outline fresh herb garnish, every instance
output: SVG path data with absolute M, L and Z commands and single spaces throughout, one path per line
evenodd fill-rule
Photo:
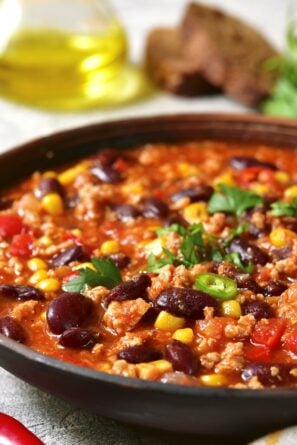
M 239 236 L 243 233 L 247 231 L 248 227 L 248 224 L 246 223 L 242 223 L 244 224 L 241 224 L 231 230 L 230 233 L 223 243 L 223 246 L 226 247 L 230 244 L 235 237 Z
M 228 254 L 227 254 L 225 258 L 227 261 L 235 265 L 235 266 L 241 270 L 246 273 L 251 273 L 253 270 L 253 264 L 250 260 L 247 265 L 244 265 L 238 252 L 232 252 Z
M 274 216 L 286 216 L 297 217 L 297 198 L 293 198 L 291 202 L 289 203 L 280 201 L 272 203 L 271 206 L 272 209 L 271 214 Z
M 122 279 L 120 271 L 113 261 L 111 259 L 99 258 L 92 258 L 91 261 L 96 270 L 96 271 L 89 268 L 79 269 L 79 275 L 74 277 L 62 286 L 63 290 L 70 292 L 81 292 L 88 286 L 92 287 L 101 286 L 112 288 L 122 282 Z
M 263 203 L 263 199 L 258 195 L 250 191 L 247 191 L 237 187 L 229 186 L 222 184 L 218 185 L 220 191 L 213 194 L 210 199 L 208 205 L 208 209 L 210 213 L 223 212 L 232 213 L 239 216 L 246 210 L 254 207 Z

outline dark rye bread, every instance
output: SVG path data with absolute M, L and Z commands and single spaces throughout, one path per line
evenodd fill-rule
M 214 88 L 221 89 L 227 94 L 248 106 L 256 106 L 271 93 L 276 79 L 275 74 L 265 69 L 265 62 L 269 59 L 278 55 L 276 51 L 258 31 L 240 20 L 224 13 L 219 9 L 196 3 L 191 3 L 187 8 L 180 27 L 173 29 L 154 29 L 148 36 L 145 61 L 146 69 L 152 80 L 159 86 L 172 93 L 190 96 L 208 94 L 215 91 Z
M 215 8 L 192 2 L 188 7 L 181 25 L 183 44 L 186 59 L 195 60 L 202 76 L 210 83 L 222 89 L 228 94 L 243 103 L 250 106 L 256 106 L 271 93 L 276 80 L 275 74 L 265 68 L 265 62 L 269 59 L 278 55 L 276 51 L 259 32 L 242 21 Z
M 147 38 L 145 64 L 146 70 L 149 76 L 154 83 L 160 87 L 172 93 L 185 96 L 193 96 L 213 93 L 214 89 L 205 79 L 201 77 L 196 63 L 185 57 L 183 53 L 183 45 L 179 29 L 162 28 L 158 28 L 151 31 Z

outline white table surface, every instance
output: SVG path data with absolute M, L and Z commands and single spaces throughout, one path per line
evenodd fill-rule
M 46 445 L 92 445 L 96 444 L 109 445 L 125 445 L 198 444 L 218 443 L 216 441 L 181 437 L 174 435 L 125 426 L 111 420 L 94 416 L 73 407 L 33 388 L 0 369 L 0 410 L 18 418 L 42 439 Z M 41 135 L 46 135 L 58 130 L 95 122 L 133 116 L 180 112 L 247 112 L 245 108 L 236 103 L 221 96 L 210 98 L 184 99 L 161 94 L 146 101 L 113 110 L 102 110 L 68 114 L 62 113 L 51 113 L 17 105 L 0 99 L 0 152 L 7 150 L 13 146 Z M 172 25 L 178 22 L 187 0 L 113 0 L 114 5 L 128 32 L 131 48 L 131 58 L 136 62 L 140 60 L 146 32 L 153 27 L 159 25 Z M 286 14 L 289 0 L 217 0 L 204 3 L 219 5 L 245 19 L 260 28 L 278 48 L 282 48 Z M 239 445 L 241 440 L 233 442 Z

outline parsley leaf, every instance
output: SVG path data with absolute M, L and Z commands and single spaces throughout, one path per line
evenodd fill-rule
M 239 236 L 246 231 L 247 231 L 248 227 L 248 225 L 247 223 L 243 223 L 232 229 L 230 233 L 226 238 L 223 243 L 223 247 L 227 247 L 235 237 Z
M 246 265 L 243 264 L 239 253 L 237 252 L 233 252 L 228 254 L 227 254 L 225 258 L 228 262 L 233 264 L 241 270 L 246 273 L 251 273 L 253 269 L 253 264 L 251 261 Z
M 89 268 L 81 269 L 79 271 L 79 276 L 75 276 L 62 286 L 63 290 L 70 292 L 82 292 L 86 286 L 94 287 L 99 286 L 104 286 L 110 288 L 112 288 L 122 282 L 122 279 L 120 271 L 115 264 L 111 259 L 99 258 L 92 258 L 91 261 L 96 270 L 96 271 Z
M 228 186 L 224 184 L 219 184 L 219 188 L 220 192 L 215 192 L 211 197 L 208 204 L 208 209 L 210 213 L 223 212 L 232 213 L 239 217 L 245 210 L 254 207 L 263 203 L 262 198 L 258 195 L 252 192 L 244 190 L 238 187 Z
M 271 214 L 274 216 L 286 216 L 297 217 L 297 199 L 295 196 L 290 203 L 280 201 L 272 203 L 271 206 L 272 209 Z

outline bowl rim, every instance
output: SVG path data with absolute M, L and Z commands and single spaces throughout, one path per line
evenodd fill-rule
M 25 345 L 16 342 L 0 334 L 0 347 L 5 349 L 11 353 L 49 368 L 53 368 L 58 372 L 77 376 L 87 380 L 98 381 L 116 386 L 157 393 L 161 393 L 174 396 L 199 397 L 215 397 L 219 399 L 227 397 L 257 399 L 270 399 L 283 398 L 296 399 L 297 391 L 293 388 L 285 387 L 272 389 L 268 388 L 259 389 L 193 386 L 170 384 L 111 374 L 67 362 L 38 352 Z M 66 139 L 82 133 L 86 134 L 95 130 L 111 130 L 116 126 L 124 127 L 132 123 L 139 126 L 147 124 L 149 126 L 157 122 L 170 125 L 175 121 L 187 123 L 191 121 L 214 122 L 215 128 L 220 124 L 227 124 L 254 125 L 259 124 L 258 130 L 273 129 L 277 132 L 281 129 L 286 130 L 288 134 L 297 135 L 297 119 L 277 118 L 251 114 L 217 113 L 184 113 L 180 114 L 170 113 L 159 115 L 123 118 L 116 119 L 72 128 L 52 133 L 48 135 L 36 138 L 6 150 L 0 154 L 0 162 L 7 157 L 13 156 L 23 151 L 33 150 L 35 146 L 61 139 Z

